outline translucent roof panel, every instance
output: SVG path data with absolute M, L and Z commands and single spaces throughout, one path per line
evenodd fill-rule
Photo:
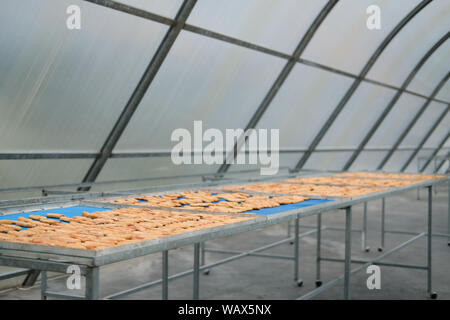
M 300 152 L 298 153 L 280 153 L 279 156 L 279 169 L 280 167 L 279 173 L 284 172 L 286 172 L 286 168 L 290 168 L 290 169 L 294 168 L 296 164 L 303 154 L 304 153 Z M 228 172 L 234 172 L 246 170 L 259 170 L 260 166 L 259 164 L 255 165 L 245 164 L 235 164 L 230 167 L 230 168 Z M 257 171 L 256 173 L 258 176 L 260 172 Z
M 85 160 L 1 160 L 0 165 L 0 188 L 8 188 L 32 186 L 48 185 L 61 184 L 80 183 L 93 161 L 87 159 Z
M 157 158 L 142 158 L 120 159 L 109 159 L 96 181 L 109 181 L 133 179 L 140 179 L 154 177 L 166 177 L 191 174 L 214 173 L 218 170 L 219 165 L 174 165 L 170 157 L 159 157 Z
M 346 0 L 339 1 L 316 33 L 313 39 L 301 57 L 336 68 L 359 74 L 377 48 L 391 31 L 420 1 L 418 0 L 399 0 L 395 1 L 385 0 Z M 369 30 L 366 25 L 369 15 L 365 12 L 370 5 L 376 5 L 380 7 L 381 13 L 381 30 Z
M 237 38 L 263 46 L 287 53 L 292 53 L 309 27 L 326 3 L 326 0 L 302 0 L 304 1 L 292 0 L 277 1 L 269 0 L 233 0 L 221 1 L 199 0 L 188 19 L 188 23 L 233 37 Z
M 342 170 L 342 169 L 346 162 L 352 154 L 351 152 L 318 152 L 312 154 L 306 163 L 303 169 L 329 170 Z
M 339 101 L 351 85 L 352 79 L 332 73 L 303 65 L 297 64 L 293 69 L 283 85 L 280 89 L 257 126 L 259 128 L 280 128 L 280 148 L 304 148 L 308 147 L 310 143 Z
M 141 9 L 160 15 L 171 18 L 174 18 L 184 0 L 150 0 L 152 1 L 146 0 L 114 0 L 117 2 L 121 3 L 137 8 Z
M 55 150 L 90 151 L 97 152 L 101 147 L 123 108 L 133 91 L 166 31 L 166 26 L 141 19 L 83 1 L 68 0 L 56 1 L 47 0 L 37 1 L 26 1 L 4 0 L 0 13 L 0 30 L 8 30 L 8 32 L 0 32 L 0 41 L 3 45 L 0 54 L 0 73 L 2 77 L 0 84 L 0 151 L 51 151 Z M 72 4 L 80 5 L 82 12 L 82 30 L 70 30 L 66 28 L 66 8 Z
M 395 105 L 388 114 L 377 130 L 369 141 L 366 147 L 390 147 L 394 144 L 396 140 L 406 128 L 414 116 L 425 102 L 426 100 L 409 94 L 403 93 Z
M 257 108 L 284 65 L 285 61 L 281 59 L 219 41 L 203 37 L 187 32 L 182 32 L 173 47 L 139 106 L 118 144 L 116 149 L 120 151 L 126 151 L 170 148 L 175 144 L 170 141 L 173 130 L 180 128 L 193 129 L 193 120 L 203 120 L 203 128 L 216 128 L 224 131 L 228 128 L 244 128 Z
M 367 83 L 362 83 L 336 119 L 320 143 L 318 147 L 357 147 L 372 126 L 374 122 L 379 116 L 395 94 L 396 91 L 379 86 Z
M 374 170 L 379 164 L 388 152 L 372 151 L 362 151 L 356 159 L 352 165 L 349 170 L 351 171 L 368 170 Z
M 414 151 L 409 151 L 401 150 L 393 153 L 393 154 L 389 160 L 385 165 L 383 168 L 383 170 L 395 172 L 401 171 L 400 170 L 406 162 L 413 152 Z M 417 169 L 413 170 L 417 172 Z
M 424 146 L 425 147 L 437 147 L 447 135 L 449 133 L 450 129 L 450 115 L 448 112 L 441 122 L 435 130 L 434 130 L 432 134 L 427 140 Z M 449 142 L 448 139 L 447 142 Z
M 446 33 L 450 30 L 450 1 L 434 1 L 429 4 L 404 27 L 382 54 L 367 77 L 395 85 L 401 85 L 411 71 L 430 48 Z M 393 6 L 399 5 L 395 2 L 391 2 Z
M 444 101 L 449 102 L 450 100 L 450 81 L 447 81 L 446 83 L 441 89 L 437 95 L 436 98 L 440 99 Z
M 424 158 L 428 158 L 432 154 L 433 150 L 427 150 L 429 149 L 425 150 L 420 150 L 417 154 L 405 170 L 407 172 L 419 172 L 427 160 Z M 434 161 L 431 161 L 429 165 L 428 165 L 426 169 L 431 169 L 431 171 L 433 171 Z M 419 161 L 419 157 L 420 159 L 421 157 L 420 162 Z
M 444 173 L 448 173 L 450 162 L 448 161 L 446 161 L 438 172 L 443 174 Z
M 421 115 L 419 119 L 412 128 L 400 145 L 401 146 L 417 146 L 431 128 L 435 122 L 443 112 L 447 106 L 441 103 L 431 102 L 428 106 L 424 113 Z
M 415 91 L 430 96 L 441 80 L 445 77 L 449 70 L 443 66 L 449 65 L 450 53 L 450 40 L 447 40 L 440 48 L 436 50 L 433 54 L 422 67 L 408 87 L 409 90 Z M 440 89 L 445 91 L 445 88 Z

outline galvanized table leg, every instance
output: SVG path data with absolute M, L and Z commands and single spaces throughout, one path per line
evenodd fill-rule
M 352 220 L 352 214 L 351 207 L 346 207 L 345 230 L 345 249 L 344 284 L 344 299 L 346 300 L 350 299 L 350 281 L 351 259 L 351 248 Z
M 433 172 L 437 173 L 437 168 L 438 164 L 437 166 L 438 159 L 436 156 L 434 159 L 434 168 Z M 437 187 L 438 185 L 436 185 L 435 184 L 434 189 L 436 195 L 438 190 Z
M 168 250 L 164 250 L 162 253 L 162 299 L 164 300 L 168 300 L 168 254 Z
M 199 283 L 200 263 L 200 243 L 195 243 L 194 246 L 194 255 L 193 276 L 193 299 L 198 301 L 199 297 Z
M 298 287 L 303 285 L 303 280 L 299 279 L 299 218 L 297 217 L 295 221 L 295 233 L 294 237 L 295 241 L 294 252 L 294 278 L 297 283 Z
M 362 251 L 369 252 L 370 248 L 367 245 L 367 202 L 364 202 L 363 213 L 363 222 L 361 235 L 362 237 Z
M 43 271 L 45 270 L 41 271 L 41 300 L 47 300 L 46 292 L 47 290 L 47 271 Z
M 321 276 L 321 239 L 322 219 L 322 215 L 320 212 L 317 216 L 317 224 L 316 241 L 317 239 L 316 248 L 316 281 L 315 283 L 317 287 L 321 286 L 322 285 Z
M 99 298 L 99 267 L 89 267 L 86 276 L 86 287 L 85 291 L 86 299 L 89 300 L 98 300 Z
M 288 221 L 287 230 L 287 238 L 291 238 L 291 221 Z M 293 243 L 295 242 L 291 240 L 289 243 L 291 245 L 295 244 Z
M 201 266 L 205 265 L 206 255 L 205 242 L 201 242 L 200 244 L 201 254 Z M 203 274 L 208 275 L 210 272 L 210 270 L 208 269 L 204 269 L 203 272 Z
M 203 242 L 200 243 L 201 253 L 201 265 L 204 265 L 205 263 L 205 243 Z
M 427 244 L 427 291 L 430 296 L 433 300 L 437 298 L 437 294 L 436 293 L 432 291 L 432 186 L 428 186 L 430 187 L 427 187 L 428 191 L 428 221 Z
M 287 237 L 290 238 L 291 236 L 291 221 L 288 221 L 287 226 Z
M 382 198 L 382 202 L 381 219 L 381 245 L 378 249 L 379 252 L 383 251 L 385 244 L 385 198 Z
M 417 164 L 417 173 L 421 172 L 420 171 L 420 159 L 418 159 Z M 417 200 L 420 200 L 420 188 L 417 188 Z

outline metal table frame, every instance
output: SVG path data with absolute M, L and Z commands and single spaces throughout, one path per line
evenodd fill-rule
M 344 263 L 345 267 L 344 275 L 314 290 L 301 298 L 310 298 L 344 279 L 344 295 L 346 299 L 350 298 L 350 276 L 370 264 L 381 264 L 380 260 L 405 246 L 422 237 L 427 236 L 427 266 L 399 265 L 388 264 L 392 266 L 410 268 L 427 269 L 428 293 L 433 297 L 431 281 L 431 246 L 432 228 L 431 223 L 432 207 L 431 186 L 450 180 L 446 177 L 408 186 L 392 189 L 354 198 L 345 198 L 314 206 L 301 208 L 267 216 L 262 216 L 241 222 L 177 235 L 94 251 L 3 242 L 0 251 L 0 265 L 38 270 L 42 271 L 41 286 L 41 298 L 54 297 L 76 299 L 99 299 L 99 270 L 101 266 L 159 252 L 163 253 L 163 262 L 162 279 L 112 295 L 105 298 L 114 298 L 135 292 L 159 283 L 163 285 L 162 295 L 164 299 L 168 298 L 168 281 L 188 274 L 194 273 L 193 294 L 194 299 L 199 299 L 199 276 L 200 270 L 206 270 L 218 264 L 202 265 L 201 243 L 210 240 L 243 232 L 291 221 L 295 221 L 295 234 L 293 238 L 295 244 L 293 257 L 276 257 L 284 259 L 293 259 L 295 263 L 294 275 L 296 280 L 300 281 L 298 267 L 299 256 L 298 247 L 298 239 L 308 234 L 317 233 L 317 281 L 320 281 L 320 262 L 333 259 L 320 256 L 320 246 L 321 232 L 326 229 L 320 225 L 321 214 L 333 210 L 346 209 L 345 242 L 346 246 Z M 372 261 L 352 261 L 350 249 L 351 241 L 351 207 L 372 200 L 380 199 L 418 188 L 428 188 L 428 232 L 419 234 L 402 244 L 386 252 Z M 66 273 L 67 267 L 74 264 L 79 265 L 82 275 L 86 277 L 86 288 L 85 296 L 74 296 L 47 291 L 47 271 Z M 193 269 L 171 276 L 168 272 L 168 251 L 177 248 L 188 245 L 194 245 L 194 258 Z M 318 215 L 318 228 L 302 234 L 298 232 L 299 218 Z M 227 259 L 223 259 L 221 264 L 236 259 L 236 256 L 270 256 L 258 253 L 265 247 L 241 253 Z M 364 263 L 358 269 L 350 270 L 351 263 Z M 45 206 L 67 206 L 75 203 L 53 203 Z M 32 206 L 21 206 L 18 210 L 27 211 L 33 210 Z M 79 200 L 80 205 L 89 204 L 89 201 Z M 227 184 L 238 183 L 242 181 L 232 181 Z M 196 187 L 204 187 L 208 184 L 201 184 Z M 281 241 L 291 241 L 291 237 Z M 19 208 L 9 208 L 14 211 Z M 267 248 L 275 245 L 271 243 Z

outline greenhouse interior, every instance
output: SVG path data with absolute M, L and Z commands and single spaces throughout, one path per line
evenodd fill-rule
M 220 300 L 225 301 L 248 300 L 450 300 L 450 81 L 450 0 L 2 0 L 0 14 L 0 271 L 0 300 Z

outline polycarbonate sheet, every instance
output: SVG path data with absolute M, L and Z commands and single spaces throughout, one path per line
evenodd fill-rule
M 433 1 L 429 4 L 404 27 L 382 54 L 367 77 L 395 85 L 401 85 L 415 66 L 430 48 L 446 33 L 450 30 L 450 1 Z M 398 9 L 400 8 L 396 1 L 389 1 Z M 435 54 L 443 54 L 438 52 Z
M 0 188 L 9 188 L 61 184 L 80 183 L 92 163 L 92 160 L 81 160 L 0 160 Z
M 342 110 L 320 143 L 318 147 L 357 147 L 384 109 L 395 95 L 396 91 L 379 86 L 367 83 L 362 83 Z
M 338 2 L 316 33 L 314 37 L 302 56 L 303 58 L 315 61 L 338 69 L 359 74 L 371 56 L 389 33 L 420 1 L 416 0 L 399 0 L 395 1 L 387 0 L 344 0 Z M 380 7 L 381 13 L 381 30 L 369 30 L 366 25 L 369 15 L 365 12 L 370 5 L 376 5 Z
M 184 0 L 124 0 L 116 0 L 116 1 L 130 6 L 148 11 L 153 13 L 171 18 L 175 17 L 183 1 Z
M 449 68 L 443 67 L 449 65 L 450 57 L 450 40 L 447 40 L 440 48 L 436 50 L 433 54 L 422 67 L 408 87 L 408 90 L 419 92 L 428 96 L 430 96 L 440 82 L 446 75 L 449 71 Z M 440 89 L 445 91 L 445 88 Z
M 349 170 L 352 171 L 371 170 L 375 170 L 384 157 L 386 156 L 387 152 L 373 151 L 362 151 L 353 163 Z
M 409 94 L 403 93 L 395 105 L 388 114 L 365 147 L 375 147 L 388 148 L 392 147 L 398 138 L 406 128 L 420 108 L 427 100 Z
M 303 154 L 303 151 L 298 153 L 279 153 L 279 173 L 287 171 L 285 167 L 293 169 Z M 260 175 L 260 167 L 259 160 L 257 165 L 245 164 L 235 164 L 231 166 L 228 172 L 234 172 L 246 170 L 255 170 L 254 175 Z M 268 166 L 262 166 L 265 168 Z
M 439 169 L 438 173 L 443 174 L 448 174 L 450 162 L 448 161 L 446 161 L 442 166 L 440 170 Z
M 109 159 L 96 181 L 110 181 L 136 179 L 168 177 L 174 176 L 207 173 L 207 174 L 214 173 L 218 170 L 219 165 L 199 165 L 195 164 L 187 165 L 174 165 L 170 157 L 159 157 L 155 158 L 140 158 L 118 159 Z M 175 178 L 172 183 L 177 183 Z
M 308 160 L 303 168 L 304 169 L 327 170 L 341 170 L 351 155 L 351 152 L 318 152 L 312 154 Z
M 437 99 L 440 99 L 447 102 L 450 102 L 450 81 L 447 81 L 445 85 L 444 85 L 436 96 Z
M 2 47 L 0 53 L 0 136 L 0 148 L 1 152 L 69 150 L 73 151 L 96 152 L 100 149 L 103 143 L 127 102 L 167 29 L 166 26 L 141 19 L 83 1 L 67 0 L 56 1 L 46 0 L 34 0 L 26 1 L 4 0 L 0 12 L 0 40 Z M 73 3 L 81 7 L 81 30 L 69 30 L 66 26 L 66 8 Z
M 265 0 L 234 0 L 220 1 L 200 0 L 197 3 L 187 22 L 194 25 L 260 45 L 266 47 L 287 53 L 292 53 L 318 14 L 325 5 L 327 1 L 323 0 L 285 0 L 281 1 Z
M 396 172 L 400 171 L 400 170 L 409 158 L 412 155 L 413 151 L 395 151 L 389 160 L 382 169 L 388 171 Z
M 434 173 L 441 162 L 443 158 L 437 158 L 440 156 L 444 156 L 448 153 L 448 149 L 442 149 L 440 150 L 442 151 L 438 152 L 437 156 L 433 157 L 430 162 L 426 167 L 423 172 L 426 173 Z M 417 171 L 417 165 L 418 157 L 417 155 L 409 166 L 408 165 L 407 171 Z M 418 153 L 421 156 L 430 156 L 432 153 L 432 151 L 423 151 Z M 426 160 L 421 158 L 420 163 L 420 170 L 426 162 Z M 442 172 L 446 172 L 444 171 L 439 171 Z
M 315 68 L 297 64 L 293 69 L 283 85 L 280 89 L 258 124 L 257 128 L 274 128 L 280 130 L 280 148 L 307 148 L 313 139 L 350 86 L 352 82 L 352 79 Z
M 422 150 L 417 153 L 417 154 L 405 170 L 405 172 L 419 172 L 420 170 L 426 162 L 427 160 L 431 155 L 433 151 L 434 150 Z M 426 169 L 430 169 L 430 165 L 429 164 Z M 433 161 L 429 163 L 432 165 Z
M 448 112 L 447 114 L 425 143 L 424 147 L 437 147 L 447 135 L 450 131 L 450 115 Z M 450 143 L 450 137 L 448 140 L 447 138 L 447 143 Z
M 417 146 L 424 137 L 429 131 L 447 106 L 441 103 L 431 102 L 412 128 L 407 135 L 400 145 L 405 147 L 408 146 Z
M 193 136 L 193 128 L 195 119 L 203 121 L 203 129 L 216 128 L 220 130 L 225 134 L 225 129 L 245 128 L 245 127 L 284 65 L 284 60 L 270 56 L 254 51 L 207 38 L 188 32 L 182 32 L 177 40 L 142 101 L 119 142 L 116 149 L 120 151 L 128 151 L 171 148 L 176 144 L 170 140 L 172 132 L 178 128 L 184 128 L 189 130 Z

